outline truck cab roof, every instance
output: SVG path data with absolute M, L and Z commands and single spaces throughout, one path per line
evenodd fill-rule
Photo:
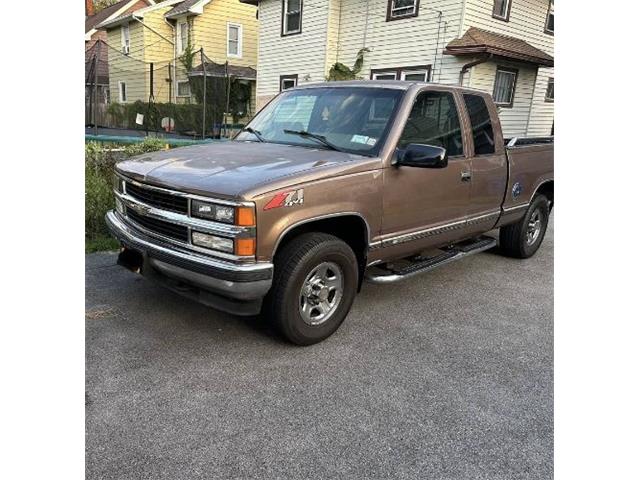
M 428 82 L 405 81 L 391 80 L 349 80 L 345 81 L 317 82 L 294 86 L 290 90 L 298 90 L 314 88 L 339 88 L 343 87 L 356 88 L 381 88 L 401 90 L 408 90 L 414 86 L 425 87 L 432 87 L 440 89 L 444 88 L 448 90 L 455 90 L 477 94 L 488 95 L 485 91 L 473 88 L 456 85 Z

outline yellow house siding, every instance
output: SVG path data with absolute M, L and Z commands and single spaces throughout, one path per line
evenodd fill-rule
M 144 63 L 144 33 L 141 25 L 137 22 L 131 22 L 129 25 L 130 53 L 128 56 L 120 53 L 121 45 L 121 28 L 117 27 L 107 32 L 107 42 L 110 47 L 109 52 L 109 71 L 111 98 L 111 102 L 119 102 L 119 82 L 126 82 L 127 98 L 127 103 L 131 103 L 145 97 L 145 92 L 148 96 L 147 80 L 145 74 L 146 65 Z
M 192 38 L 194 49 L 204 48 L 205 53 L 209 59 L 217 63 L 223 63 L 228 60 L 230 64 L 240 66 L 250 66 L 256 69 L 257 58 L 258 21 L 256 19 L 256 7 L 241 3 L 237 0 L 213 0 L 204 7 L 203 14 L 193 17 L 193 27 Z M 227 23 L 242 25 L 242 58 L 227 56 Z
M 118 102 L 118 81 L 127 82 L 127 103 L 139 100 L 147 102 L 150 92 L 150 62 L 154 63 L 154 85 L 153 93 L 156 102 L 178 101 L 185 102 L 184 98 L 176 98 L 177 81 L 187 80 L 186 72 L 178 56 L 175 45 L 176 37 L 175 20 L 167 21 L 164 16 L 175 5 L 170 5 L 145 12 L 143 20 L 144 26 L 135 20 L 130 23 L 130 43 L 131 55 L 127 57 L 112 51 L 110 56 L 111 86 L 113 92 L 112 101 Z M 193 50 L 199 50 L 202 46 L 208 58 L 218 63 L 223 63 L 228 60 L 232 65 L 257 67 L 257 46 L 258 24 L 256 17 L 256 7 L 242 4 L 237 0 L 213 0 L 204 7 L 202 14 L 188 16 L 190 24 L 190 37 Z M 242 58 L 227 57 L 227 23 L 242 25 Z M 120 26 L 108 31 L 109 44 L 120 49 Z M 255 112 L 255 92 L 250 106 Z M 200 57 L 195 56 L 194 66 L 200 65 Z M 169 65 L 173 65 L 173 71 L 169 70 Z
M 165 21 L 164 14 L 169 11 L 172 7 L 170 6 L 151 11 L 145 14 L 143 21 L 145 25 L 144 29 L 145 43 L 145 61 L 148 63 L 154 62 L 154 78 L 153 87 L 154 98 L 156 102 L 167 102 L 171 100 L 169 96 L 170 90 L 170 84 L 167 80 L 171 78 L 169 74 L 169 64 L 174 62 L 174 45 L 169 42 L 174 42 L 174 29 Z M 150 82 L 149 66 L 147 66 L 146 79 L 148 86 Z M 144 100 L 148 100 L 149 92 Z

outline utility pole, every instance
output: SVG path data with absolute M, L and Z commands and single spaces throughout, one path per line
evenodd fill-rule
M 201 46 L 200 53 L 201 58 L 201 62 L 203 69 L 203 102 L 202 125 L 202 138 L 205 139 L 206 119 L 206 103 L 207 79 L 206 64 L 204 58 L 203 48 Z
M 98 136 L 98 94 L 97 90 L 98 86 L 98 75 L 99 59 L 101 43 L 101 39 L 96 42 L 96 50 L 94 53 L 94 89 L 93 87 L 94 99 L 94 134 Z

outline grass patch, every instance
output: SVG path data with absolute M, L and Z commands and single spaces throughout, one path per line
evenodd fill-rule
M 85 253 L 93 253 L 97 252 L 118 250 L 120 246 L 119 242 L 115 238 L 106 236 L 92 239 L 85 240 Z
M 104 219 L 106 212 L 115 208 L 115 202 L 112 189 L 113 181 L 113 169 L 116 162 L 131 156 L 163 149 L 165 145 L 160 139 L 147 138 L 141 143 L 124 147 L 116 145 L 108 145 L 95 142 L 90 142 L 85 145 L 85 253 L 117 249 L 119 244 L 115 239 L 111 238 Z

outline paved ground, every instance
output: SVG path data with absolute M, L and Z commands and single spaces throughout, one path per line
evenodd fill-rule
M 481 253 L 393 287 L 366 285 L 341 329 L 324 343 L 303 349 L 284 344 L 258 319 L 235 318 L 192 303 L 114 265 L 114 254 L 94 254 L 86 258 L 86 448 L 87 479 L 287 478 L 552 479 L 553 466 L 553 232 L 551 228 L 538 255 L 526 261 L 509 260 L 493 253 Z

